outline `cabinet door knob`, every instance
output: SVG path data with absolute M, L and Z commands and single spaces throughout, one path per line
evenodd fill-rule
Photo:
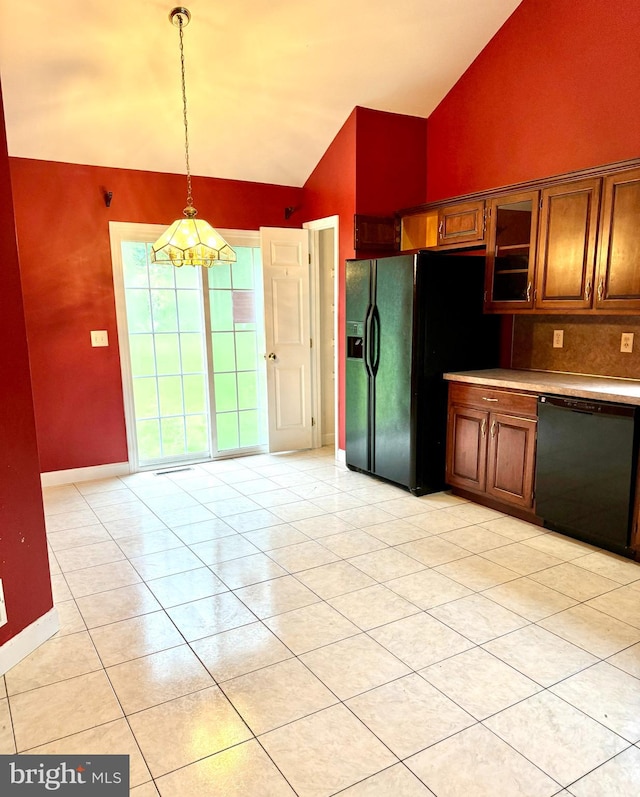
M 491 435 L 493 439 L 496 435 L 497 428 L 497 424 L 495 420 L 494 420 L 491 425 Z
M 590 279 L 587 283 L 585 291 L 585 301 L 589 301 L 591 294 L 591 282 Z
M 601 278 L 598 285 L 597 293 L 597 297 L 600 302 L 603 299 L 604 289 L 604 282 L 603 278 Z
M 482 437 L 485 437 L 486 435 L 486 429 L 487 423 L 486 419 L 483 419 L 481 425 L 481 431 Z
M 527 286 L 526 293 L 526 301 L 529 302 L 531 298 L 532 283 L 533 282 L 529 281 Z

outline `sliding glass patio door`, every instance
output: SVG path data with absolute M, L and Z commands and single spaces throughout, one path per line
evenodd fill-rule
M 160 267 L 149 260 L 150 245 L 159 235 L 156 226 L 111 224 L 112 248 L 130 459 L 134 469 L 161 467 L 215 457 L 263 450 L 266 439 L 266 404 L 264 384 L 264 329 L 260 247 L 256 236 L 242 235 L 235 246 L 238 262 L 208 269 Z

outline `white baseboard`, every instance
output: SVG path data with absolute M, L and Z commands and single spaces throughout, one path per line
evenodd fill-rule
M 89 467 L 47 472 L 41 474 L 41 481 L 42 487 L 58 486 L 72 483 L 110 478 L 130 474 L 131 470 L 128 462 L 123 462 Z
M 53 607 L 50 611 L 32 623 L 0 647 L 0 676 L 5 674 L 9 670 L 30 654 L 59 630 L 60 626 L 57 608 Z

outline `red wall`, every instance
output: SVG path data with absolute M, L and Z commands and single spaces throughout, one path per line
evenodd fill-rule
M 427 150 L 427 196 L 430 201 L 640 156 L 640 1 L 631 0 L 524 0 L 429 118 Z
M 0 339 L 4 342 L 0 349 L 0 489 L 0 576 L 3 582 L 8 618 L 8 623 L 0 629 L 0 646 L 13 637 L 52 608 L 52 602 L 36 439 L 26 334 L 12 198 L 12 189 L 0 89 L 0 259 L 3 277 L 0 299 Z
M 356 187 L 356 212 L 365 215 L 389 215 L 402 208 L 417 205 L 425 201 L 426 183 L 426 146 L 427 120 L 423 118 L 387 113 L 364 108 L 357 108 L 357 164 Z
M 305 183 L 303 189 L 303 200 L 301 216 L 301 223 L 335 215 L 340 217 L 339 239 L 340 255 L 341 262 L 354 256 L 353 241 L 353 217 L 356 211 L 356 126 L 357 108 L 350 115 Z
M 186 199 L 186 178 L 182 176 L 22 159 L 10 159 L 29 346 L 33 378 L 33 394 L 42 472 L 128 461 L 127 452 L 108 225 L 109 221 L 168 224 L 181 215 Z M 284 221 L 284 208 L 301 204 L 301 189 L 228 180 L 193 178 L 193 195 L 200 216 L 221 228 L 256 229 L 260 226 L 300 226 L 300 220 Z M 90 330 L 107 329 L 110 343 L 109 348 L 91 348 Z M 104 190 L 114 192 L 111 207 L 107 209 L 103 198 Z

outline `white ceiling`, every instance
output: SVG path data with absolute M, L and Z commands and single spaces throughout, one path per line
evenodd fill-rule
M 355 106 L 427 117 L 521 0 L 258 0 L 185 0 L 193 18 L 184 33 L 191 167 L 193 174 L 301 186 Z M 167 19 L 173 0 L 0 0 L 0 67 L 10 156 L 177 173 L 185 173 L 178 31 Z

